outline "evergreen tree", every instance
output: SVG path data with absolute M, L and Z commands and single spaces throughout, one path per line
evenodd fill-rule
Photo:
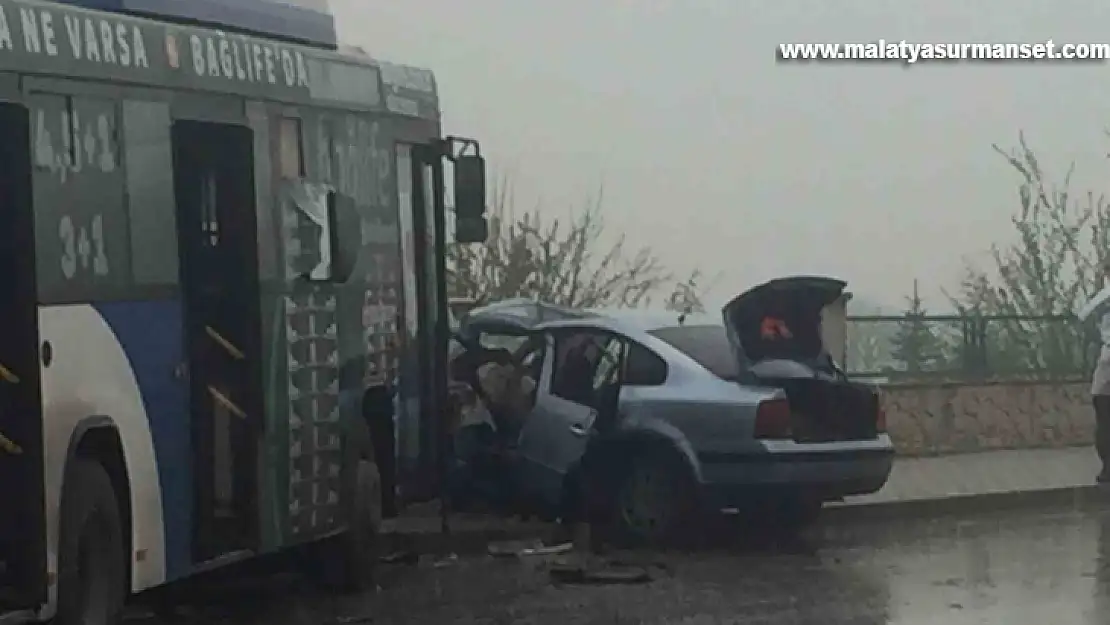
M 895 334 L 891 339 L 892 357 L 902 371 L 913 373 L 937 371 L 943 367 L 945 360 L 945 342 L 937 333 L 935 327 L 929 323 L 922 299 L 919 294 L 917 281 L 915 279 L 913 294 L 907 298 L 907 308 Z

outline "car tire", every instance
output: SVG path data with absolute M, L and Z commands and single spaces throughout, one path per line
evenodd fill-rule
M 609 512 L 612 539 L 619 543 L 629 545 L 671 545 L 685 542 L 696 533 L 691 524 L 697 517 L 697 486 L 685 464 L 670 454 L 650 453 L 633 459 L 622 473 L 612 498 L 612 507 Z
M 60 528 L 58 542 L 58 599 L 56 616 L 53 622 L 57 625 L 115 625 L 120 622 L 127 592 L 127 568 L 128 561 L 117 495 L 107 472 L 100 462 L 83 458 L 72 459 L 66 471 L 60 508 Z

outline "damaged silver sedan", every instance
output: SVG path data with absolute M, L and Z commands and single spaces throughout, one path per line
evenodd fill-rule
M 617 535 L 636 542 L 663 542 L 688 531 L 694 516 L 708 510 L 741 509 L 794 529 L 815 521 L 824 502 L 880 490 L 891 472 L 894 453 L 876 388 L 849 380 L 825 346 L 843 335 L 845 282 L 825 277 L 792 277 L 767 282 L 734 298 L 716 318 L 636 312 L 594 313 L 517 300 L 475 309 L 461 322 L 452 365 L 454 379 L 467 383 L 475 395 L 457 435 L 451 494 L 456 508 L 491 502 L 513 511 L 560 519 L 586 506 Z

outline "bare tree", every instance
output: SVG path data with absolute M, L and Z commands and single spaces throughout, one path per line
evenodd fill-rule
M 1110 256 L 1110 207 L 1104 194 L 1092 192 L 1074 194 L 1071 189 L 1071 167 L 1059 182 L 1051 181 L 1022 134 L 1017 147 L 1010 149 L 993 147 L 1019 175 L 1018 195 L 1019 209 L 1010 221 L 1018 236 L 1016 243 L 992 246 L 992 266 L 985 268 L 969 266 L 957 292 L 948 296 L 964 314 L 1000 316 L 988 324 L 986 341 L 995 361 L 1004 361 L 1017 368 L 1037 369 L 1073 366 L 1082 347 L 1077 328 L 1044 317 L 1071 314 L 1104 285 Z
M 665 303 L 693 313 L 702 308 L 698 284 L 699 272 L 694 272 L 687 280 L 677 280 L 649 247 L 632 248 L 621 235 L 611 244 L 606 244 L 602 190 L 591 196 L 574 218 L 546 218 L 539 206 L 521 214 L 515 211 L 511 185 L 501 184 L 495 189 L 490 214 L 490 238 L 482 245 L 451 245 L 448 251 L 448 288 L 452 296 L 470 298 L 479 303 L 514 297 L 524 297 L 579 308 L 633 307 L 651 304 L 653 298 L 670 289 L 671 295 Z
M 665 309 L 672 311 L 679 312 L 684 315 L 705 313 L 706 311 L 702 297 L 700 283 L 703 276 L 699 270 L 694 270 L 687 279 L 675 282 L 672 290 L 665 301 Z

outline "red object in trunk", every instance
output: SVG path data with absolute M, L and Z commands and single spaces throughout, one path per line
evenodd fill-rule
M 791 407 L 788 399 L 772 399 L 763 401 L 757 407 L 753 436 L 758 439 L 788 439 L 792 437 L 791 418 Z
M 731 328 L 729 339 L 741 361 L 741 371 L 760 361 L 781 359 L 810 363 L 824 354 L 822 331 L 822 310 L 843 295 L 846 282 L 826 277 L 804 276 L 777 279 L 755 287 L 735 297 L 722 310 L 725 325 Z
M 761 337 L 765 340 L 789 339 L 794 337 L 786 323 L 781 319 L 770 317 L 765 317 L 761 323 Z

